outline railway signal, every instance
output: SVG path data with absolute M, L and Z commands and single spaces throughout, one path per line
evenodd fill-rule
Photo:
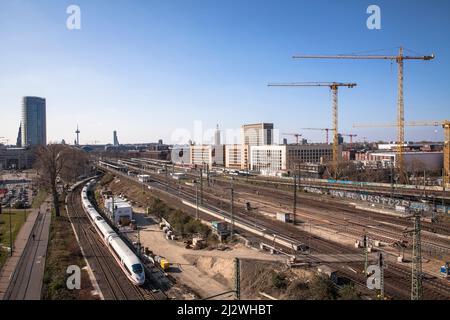
M 367 234 L 366 233 L 363 237 L 363 241 L 364 259 L 364 274 L 367 278 L 368 262 L 368 255 L 369 239 Z

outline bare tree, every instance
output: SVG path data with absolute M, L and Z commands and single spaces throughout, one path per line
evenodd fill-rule
M 58 182 L 63 181 L 71 182 L 76 180 L 82 173 L 88 164 L 88 158 L 82 151 L 66 145 L 58 144 L 50 144 L 50 145 L 38 147 L 36 151 L 37 161 L 36 159 L 35 167 L 38 173 L 39 185 L 52 194 L 56 217 L 60 215 L 59 203 Z
M 71 147 L 65 149 L 64 156 L 67 158 L 62 169 L 60 173 L 60 177 L 64 182 L 68 183 L 72 183 L 78 181 L 80 176 L 84 176 L 87 174 L 87 170 L 89 166 L 89 156 L 84 152 L 76 148 L 69 148 Z

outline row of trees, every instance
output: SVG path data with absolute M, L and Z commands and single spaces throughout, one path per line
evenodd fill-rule
M 36 149 L 36 156 L 35 169 L 37 170 L 39 186 L 51 194 L 56 216 L 60 216 L 58 185 L 58 183 L 72 183 L 78 180 L 80 176 L 86 175 L 89 169 L 89 158 L 87 154 L 79 149 L 67 145 L 59 144 L 50 144 L 46 146 L 41 146 Z

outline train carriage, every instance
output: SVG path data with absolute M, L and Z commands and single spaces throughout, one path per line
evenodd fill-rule
M 143 285 L 145 281 L 145 273 L 144 268 L 138 257 L 136 255 L 125 243 L 92 205 L 89 200 L 87 194 L 95 180 L 92 180 L 86 184 L 81 193 L 82 205 L 85 212 L 109 249 L 122 270 L 132 283 L 139 285 Z

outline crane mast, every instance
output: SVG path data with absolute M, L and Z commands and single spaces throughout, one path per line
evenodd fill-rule
M 338 147 L 339 143 L 338 138 L 338 88 L 341 87 L 353 88 L 358 85 L 355 83 L 349 83 L 327 82 L 305 82 L 303 83 L 288 83 L 272 84 L 268 84 L 269 87 L 329 87 L 332 93 L 332 103 L 333 129 L 333 145 L 332 149 L 333 153 L 332 164 L 334 168 L 334 174 L 336 179 L 336 174 L 339 155 L 338 154 Z
M 427 61 L 435 59 L 435 54 L 428 56 L 405 56 L 402 47 L 400 47 L 399 54 L 390 56 L 386 55 L 297 55 L 292 57 L 295 59 L 344 59 L 367 60 L 393 60 L 397 62 L 398 66 L 398 88 L 397 117 L 397 149 L 396 166 L 399 172 L 400 179 L 405 182 L 406 176 L 404 168 L 404 159 L 403 155 L 404 151 L 403 145 L 405 140 L 404 133 L 404 94 L 403 90 L 404 84 L 404 60 L 422 60 Z
M 444 131 L 444 142 L 443 157 L 444 161 L 443 172 L 443 188 L 445 189 L 450 182 L 450 120 L 442 120 L 440 121 L 411 121 L 403 122 L 403 125 L 407 127 L 437 127 L 442 126 Z M 352 128 L 386 128 L 390 127 L 392 128 L 398 126 L 395 124 L 354 124 Z

